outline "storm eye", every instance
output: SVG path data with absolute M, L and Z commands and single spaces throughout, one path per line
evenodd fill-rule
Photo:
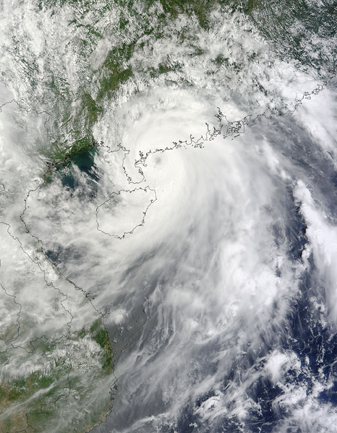
M 234 433 L 337 432 L 337 332 L 337 149 L 336 0 L 125 0 L 0 0 L 0 140 L 0 432 L 80 433 L 85 431 L 125 433 Z

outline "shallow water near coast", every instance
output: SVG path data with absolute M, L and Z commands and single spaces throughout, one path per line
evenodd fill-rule
M 202 432 L 288 433 L 337 431 L 336 380 L 336 352 L 337 176 L 336 125 L 337 107 L 335 3 L 310 1 L 290 2 L 111 2 L 95 1 L 19 2 L 6 0 L 1 7 L 2 43 L 0 50 L 0 230 L 1 236 L 0 265 L 0 433 L 90 431 L 97 433 Z

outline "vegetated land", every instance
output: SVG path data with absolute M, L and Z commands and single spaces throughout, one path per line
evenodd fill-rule
M 112 353 L 111 348 L 106 330 L 101 319 L 97 319 L 90 327 L 86 327 L 68 337 L 63 337 L 59 340 L 50 342 L 43 339 L 33 342 L 34 350 L 29 354 L 20 348 L 8 348 L 0 354 L 0 360 L 2 367 L 0 389 L 0 433 L 14 433 L 24 430 L 28 432 L 61 432 L 68 431 L 85 432 L 104 418 L 110 409 L 111 403 L 106 381 L 111 385 L 112 367 Z M 14 373 L 11 368 L 12 364 L 17 365 L 21 364 L 22 369 Z M 33 363 L 33 373 L 26 367 Z M 86 411 L 86 406 L 90 400 L 90 411 Z
M 0 272 L 0 433 L 16 433 L 23 430 L 27 433 L 39 432 L 44 433 L 85 432 L 104 418 L 111 408 L 111 388 L 114 383 L 111 346 L 102 318 L 82 291 L 56 272 L 44 256 L 36 250 L 36 262 L 31 259 L 9 233 L 6 225 L 0 223 L 0 234 L 2 241 L 0 248 L 1 265 Z M 14 255 L 5 254 L 10 250 Z

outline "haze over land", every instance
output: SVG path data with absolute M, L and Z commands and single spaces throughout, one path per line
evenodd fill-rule
M 335 381 L 336 333 L 336 167 L 336 6 L 334 2 L 166 2 L 20 2 L 5 0 L 0 13 L 1 26 L 0 201 L 1 262 L 0 273 L 0 379 L 0 432 L 82 432 L 94 427 L 94 433 L 121 432 L 337 432 Z

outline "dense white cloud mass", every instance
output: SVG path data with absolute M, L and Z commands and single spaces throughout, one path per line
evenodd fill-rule
M 2 163 L 0 201 L 1 205 L 0 228 L 0 298 L 1 302 L 0 343 L 0 358 L 1 400 L 0 419 L 1 431 L 46 431 L 55 432 L 66 431 L 70 425 L 79 430 L 97 424 L 110 409 L 109 390 L 115 380 L 110 367 L 110 355 L 106 364 L 106 346 L 97 336 L 102 329 L 101 315 L 86 298 L 85 293 L 61 275 L 47 259 L 39 241 L 28 232 L 21 218 L 29 191 L 37 189 L 43 180 L 35 174 L 44 165 L 33 148 L 37 123 L 33 123 L 36 117 L 23 114 L 6 90 L 1 90 L 4 100 L 0 117 Z
M 315 207 L 305 185 L 313 185 L 312 177 L 301 160 L 302 146 L 307 146 L 307 152 L 325 152 L 311 132 L 311 101 L 306 101 L 295 116 L 289 115 L 280 120 L 261 121 L 236 138 L 217 135 L 207 141 L 207 126 L 200 127 L 193 134 L 193 124 L 202 125 L 204 120 L 218 129 L 216 111 L 206 104 L 202 105 L 190 94 L 157 90 L 145 98 L 146 114 L 138 113 L 139 96 L 122 110 L 130 113 L 125 130 L 118 129 L 128 152 L 100 147 L 94 161 L 99 178 L 97 190 L 90 194 L 90 176 L 72 167 L 77 187 L 72 188 L 57 180 L 30 195 L 23 218 L 32 234 L 42 240 L 46 249 L 57 253 L 55 261 L 63 272 L 89 292 L 99 310 L 103 311 L 117 349 L 116 373 L 119 389 L 112 414 L 102 432 L 115 428 L 130 431 L 151 431 L 173 423 L 179 431 L 180 414 L 188 407 L 191 424 L 200 431 L 217 430 L 225 420 L 231 420 L 233 429 L 262 412 L 261 405 L 251 394 L 260 382 L 269 383 L 277 395 L 271 405 L 277 413 L 287 412 L 290 416 L 277 423 L 277 431 L 285 431 L 293 424 L 315 431 L 319 428 L 331 428 L 335 420 L 333 406 L 318 403 L 319 394 L 332 385 L 323 375 L 315 378 L 288 342 L 286 350 L 282 343 L 290 337 L 291 317 L 302 295 L 304 279 L 309 271 L 315 276 L 315 267 L 308 262 L 312 250 L 317 269 L 326 277 L 327 307 L 334 315 L 334 228 L 324 228 L 322 210 Z M 129 175 L 135 192 L 149 188 L 156 193 L 156 200 L 149 208 L 143 198 L 143 206 L 146 216 L 144 225 L 133 200 L 129 200 L 127 208 L 115 198 L 116 184 L 124 191 L 124 169 Z M 124 223 L 128 233 L 132 214 L 135 230 L 120 240 L 110 236 Z M 301 224 L 306 224 L 308 242 L 304 250 L 298 238 Z M 289 382 L 290 371 L 308 377 L 301 382 Z M 113 209 L 106 208 L 100 217 L 101 204 L 115 200 Z M 109 135 L 112 119 L 99 127 Z M 100 135 L 96 138 L 108 144 L 112 137 Z M 180 110 L 182 98 L 191 109 Z M 308 393 L 309 380 L 314 380 L 315 387 Z M 146 156 L 133 166 L 140 152 Z M 99 228 L 105 224 L 104 233 L 97 232 L 96 221 Z M 307 128 L 296 124 L 297 117 Z M 301 202 L 299 214 L 294 206 Z M 291 126 L 293 135 L 285 133 Z
M 165 15 L 165 5 L 154 3 L 147 9 L 138 1 L 131 7 L 94 2 L 90 5 L 19 3 L 5 1 L 0 19 L 7 24 L 1 53 L 2 83 L 0 90 L 0 176 L 0 333 L 1 379 L 7 392 L 15 381 L 15 392 L 22 391 L 17 381 L 23 377 L 29 382 L 54 377 L 22 398 L 18 415 L 6 396 L 0 411 L 0 419 L 7 422 L 4 433 L 15 431 L 7 413 L 15 413 L 15 429 L 50 432 L 83 431 L 98 423 L 108 410 L 109 391 L 116 379 L 113 406 L 105 422 L 94 428 L 94 433 L 141 432 L 249 432 L 337 432 L 336 383 L 337 264 L 336 147 L 337 86 L 332 71 L 335 35 L 324 28 L 302 32 L 306 17 L 291 21 L 282 46 L 270 31 L 272 13 L 265 17 L 265 34 L 254 14 L 230 6 L 214 6 L 206 26 L 196 11 Z M 114 375 L 110 370 L 111 352 L 101 318 L 103 317 L 114 354 Z M 50 423 L 47 410 L 57 402 L 56 414 Z M 28 400 L 38 401 L 38 408 L 25 409 Z M 11 7 L 14 13 L 10 23 L 6 21 Z

